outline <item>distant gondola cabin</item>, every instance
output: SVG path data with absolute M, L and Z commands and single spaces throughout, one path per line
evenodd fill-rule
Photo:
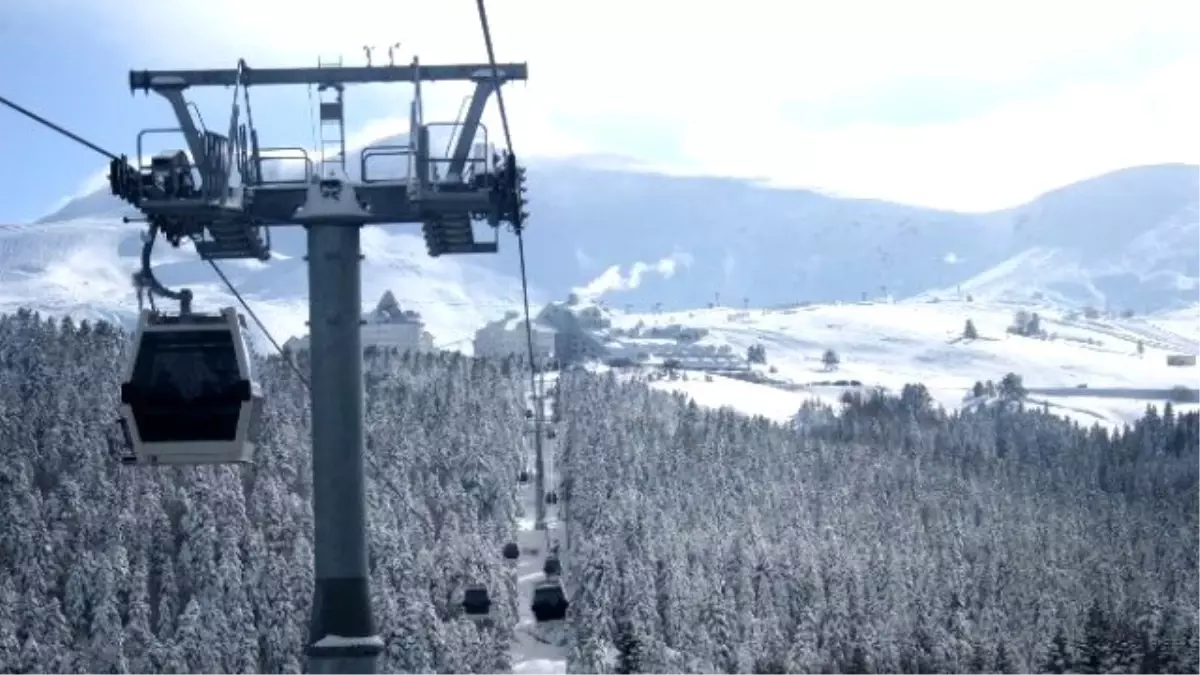
M 520 555 L 519 545 L 514 542 L 508 542 L 504 547 L 502 552 L 504 557 L 509 560 L 516 560 Z
M 491 600 L 486 587 L 481 584 L 473 584 L 465 589 L 463 599 L 462 606 L 464 613 L 470 617 L 482 617 L 488 615 L 491 604 Z
M 539 584 L 534 591 L 531 608 L 537 622 L 560 621 L 565 618 L 569 603 L 566 597 L 561 584 L 556 578 Z

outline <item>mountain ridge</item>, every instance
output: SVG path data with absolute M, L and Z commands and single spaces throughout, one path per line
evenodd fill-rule
M 591 285 L 610 303 L 643 309 L 699 307 L 709 303 L 770 305 L 857 300 L 865 297 L 969 293 L 1007 302 L 1041 296 L 1060 304 L 1155 312 L 1194 304 L 1200 265 L 1199 167 L 1182 163 L 1131 167 L 1056 188 L 1022 206 L 981 214 L 969 214 L 761 185 L 742 179 L 670 175 L 544 158 L 528 164 L 532 214 L 526 242 L 534 298 L 565 297 L 569 290 Z M 60 311 L 91 307 L 104 317 L 128 314 L 134 306 L 127 276 L 135 269 L 141 226 L 121 224 L 120 217 L 135 212 L 102 189 L 73 199 L 31 225 L 0 227 L 0 310 L 21 306 Z M 504 236 L 499 256 L 427 259 L 419 236 L 411 228 L 369 228 L 364 236 L 364 300 L 393 289 L 402 305 L 422 312 L 439 342 L 461 338 L 476 326 L 519 304 L 514 245 Z M 303 265 L 304 237 L 300 228 L 276 228 L 273 238 L 275 258 L 270 264 L 242 261 L 226 263 L 239 287 L 257 302 L 271 304 L 284 332 L 302 332 L 307 275 Z M 159 246 L 154 261 L 167 284 L 197 284 L 215 300 L 230 301 L 212 282 L 211 273 L 188 252 Z

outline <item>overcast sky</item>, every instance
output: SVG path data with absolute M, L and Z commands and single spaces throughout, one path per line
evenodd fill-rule
M 1063 184 L 1129 165 L 1200 160 L 1198 84 L 1200 80 L 1200 3 L 1190 1 L 958 0 L 954 1 L 658 0 L 491 0 L 489 7 L 499 60 L 529 62 L 530 81 L 506 88 L 517 151 L 525 155 L 624 155 L 664 170 L 766 178 L 782 184 L 961 210 L 985 210 L 1013 205 Z M 0 3 L 0 63 L 0 91 L 114 150 L 131 153 L 139 128 L 170 123 L 169 109 L 161 99 L 128 96 L 129 68 L 232 67 L 241 55 L 257 66 L 313 65 L 318 55 L 343 54 L 347 62 L 364 63 L 363 44 L 377 45 L 376 62 L 386 61 L 386 46 L 400 42 L 398 61 L 409 61 L 415 51 L 425 63 L 486 60 L 472 0 L 341 0 L 337 2 L 212 0 L 90 2 L 86 0 L 40 0 L 36 3 Z M 0 173 L 13 197 L 0 202 L 0 221 L 36 218 L 96 174 L 104 160 L 0 109 L 0 147 L 32 166 L 8 162 Z M 353 139 L 406 130 L 409 87 L 353 88 L 347 95 Z M 255 114 L 267 144 L 310 145 L 312 134 L 307 92 L 261 94 Z M 426 120 L 454 117 L 465 90 L 442 84 L 427 89 Z M 228 91 L 199 98 L 209 120 L 228 119 Z M 495 141 L 501 126 L 490 119 Z

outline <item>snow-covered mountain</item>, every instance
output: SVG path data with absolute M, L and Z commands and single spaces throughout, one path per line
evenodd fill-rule
M 741 180 L 659 175 L 602 160 L 535 160 L 529 167 L 531 210 L 527 248 L 535 297 L 562 297 L 572 288 L 584 288 L 617 307 L 698 307 L 714 301 L 757 306 L 858 299 L 863 295 L 915 296 L 933 289 L 943 298 L 961 292 L 998 300 L 1027 299 L 1037 293 L 1048 301 L 1143 311 L 1169 308 L 1196 301 L 1200 239 L 1196 200 L 1200 169 L 1187 164 L 1133 168 L 1064 187 L 1021 207 L 989 214 L 961 214 L 871 200 L 839 198 L 810 191 L 774 189 Z M 132 211 L 104 189 L 70 201 L 35 224 L 0 227 L 0 312 L 22 305 L 112 318 L 129 317 L 135 302 L 127 281 L 136 264 L 139 226 L 119 222 Z M 363 298 L 374 299 L 390 287 L 403 305 L 421 312 L 438 344 L 461 341 L 486 320 L 518 306 L 517 261 L 511 235 L 504 234 L 500 256 L 429 259 L 413 226 L 366 230 Z M 298 228 L 277 228 L 272 236 L 276 259 L 267 264 L 243 261 L 224 265 L 282 339 L 302 332 L 307 279 L 303 263 L 304 233 Z M 211 271 L 189 253 L 162 246 L 155 252 L 164 282 L 193 286 L 201 303 L 230 303 Z M 356 151 L 347 166 L 358 167 Z
M 528 165 L 531 216 L 526 243 L 532 283 L 557 298 L 571 288 L 588 287 L 595 293 L 613 293 L 614 305 L 684 307 L 699 306 L 717 297 L 747 299 L 758 305 L 857 298 L 865 291 L 873 295 L 883 286 L 893 293 L 912 294 L 985 268 L 981 253 L 996 250 L 1008 233 L 1005 219 L 947 212 L 873 200 L 839 198 L 812 191 L 776 189 L 740 179 L 662 175 L 612 156 L 533 160 Z M 518 267 L 515 244 L 505 236 L 500 255 L 477 258 L 471 262 L 501 274 L 512 274 Z M 405 176 L 406 164 L 376 156 L 369 161 L 373 176 Z M 352 180 L 358 176 L 362 148 L 348 151 L 347 169 Z M 375 141 L 371 145 L 404 145 L 406 137 L 400 134 Z M 947 259 L 967 262 L 957 267 L 943 263 Z
M 1149 312 L 1194 304 L 1200 292 L 1200 171 L 1189 165 L 1161 165 L 1119 171 L 1057 190 L 1013 211 L 1011 240 L 1004 252 L 1008 257 L 990 268 L 949 288 L 928 291 L 925 296 L 952 296 L 960 293 L 988 299 L 1018 301 L 1040 299 L 1057 304 Z
M 142 226 L 110 218 L 82 218 L 74 220 L 0 227 L 0 312 L 9 312 L 24 306 L 55 314 L 70 314 L 79 318 L 101 318 L 130 325 L 138 309 L 129 276 L 139 265 Z M 448 257 L 429 259 L 419 236 L 398 228 L 369 228 L 363 231 L 363 308 L 371 307 L 389 289 L 404 299 L 400 303 L 419 312 L 438 346 L 466 346 L 478 326 L 520 303 L 520 284 L 510 277 Z M 293 231 L 273 238 L 273 258 L 268 264 L 255 261 L 221 261 L 220 266 L 279 341 L 306 333 L 308 279 L 301 233 Z M 237 304 L 214 273 L 187 245 L 176 251 L 161 241 L 154 252 L 156 274 L 167 286 L 192 288 L 199 309 Z
M 1200 168 L 1188 164 L 1130 168 L 1063 187 L 1020 207 L 988 214 L 961 214 L 876 201 L 838 198 L 810 191 L 773 189 L 738 180 L 651 175 L 620 168 L 560 160 L 530 166 L 533 201 L 529 250 L 535 256 L 537 281 L 556 293 L 615 264 L 623 266 L 626 282 L 636 262 L 652 264 L 668 256 L 683 263 L 674 275 L 640 275 L 639 283 L 614 284 L 613 305 L 696 307 L 715 300 L 764 306 L 805 301 L 849 300 L 882 295 L 913 296 L 931 289 L 956 289 L 1000 299 L 1027 299 L 1037 294 L 1071 305 L 1154 311 L 1196 301 L 1200 253 L 1200 219 L 1197 215 Z M 513 260 L 494 261 L 511 267 Z

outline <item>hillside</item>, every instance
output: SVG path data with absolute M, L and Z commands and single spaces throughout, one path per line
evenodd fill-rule
M 1052 192 L 1016 210 L 1010 258 L 952 288 L 929 292 L 924 296 L 961 297 L 968 294 L 980 299 L 1023 301 L 1041 297 L 1065 305 L 1148 312 L 1193 304 L 1200 290 L 1200 212 L 1196 201 L 1200 192 L 1200 172 L 1188 165 L 1164 165 L 1119 171 Z
M 923 381 L 940 404 L 953 409 L 976 380 L 999 380 L 1007 371 L 1021 374 L 1030 388 L 1124 388 L 1126 395 L 1039 395 L 1062 413 L 1088 423 L 1120 424 L 1138 417 L 1149 399 L 1135 389 L 1165 390 L 1195 380 L 1192 369 L 1167 368 L 1163 363 L 1167 352 L 1195 353 L 1200 336 L 1200 308 L 1126 319 L 1067 319 L 1063 298 L 1047 296 L 1014 304 L 1004 298 L 1024 296 L 1020 280 L 1034 278 L 1031 268 L 1062 274 L 1082 269 L 1062 265 L 1060 249 L 1036 249 L 965 283 L 963 288 L 979 294 L 974 303 L 956 300 L 957 293 L 932 291 L 919 297 L 940 302 L 856 303 L 775 310 L 703 309 L 659 315 L 635 312 L 622 319 L 626 324 L 676 322 L 712 330 L 712 340 L 743 354 L 749 345 L 762 342 L 784 388 L 733 382 L 690 382 L 685 386 L 701 401 L 734 402 L 746 410 L 786 418 L 807 398 L 835 399 L 841 392 L 817 387 L 797 392 L 796 387 L 832 378 L 820 372 L 820 352 L 829 347 L 842 354 L 843 364 L 837 378 L 896 389 L 908 382 Z M 0 267 L 0 312 L 28 305 L 45 312 L 129 322 L 136 307 L 128 280 L 140 247 L 139 226 L 106 219 L 84 219 L 0 228 L 0 260 L 13 261 Z M 477 259 L 427 259 L 418 236 L 397 229 L 370 228 L 365 232 L 364 309 L 370 310 L 383 291 L 393 289 L 403 306 L 420 312 L 437 345 L 467 351 L 476 328 L 518 304 L 520 290 L 512 277 L 490 270 Z M 238 261 L 223 266 L 279 340 L 305 333 L 307 279 L 299 230 L 276 232 L 275 259 L 266 264 Z M 211 271 L 188 250 L 174 250 L 164 245 L 155 249 L 162 280 L 194 288 L 202 308 L 234 303 Z M 1043 341 L 1008 336 L 1005 330 L 1018 306 L 1039 310 L 1059 340 Z M 971 343 L 955 342 L 968 318 L 975 322 L 983 338 Z M 1129 242 L 1144 241 L 1152 233 L 1123 233 Z M 671 284 L 687 286 L 687 269 L 681 269 Z M 1147 352 L 1141 359 L 1135 356 L 1139 339 Z M 1177 230 L 1195 225 L 1177 219 Z M 1178 252 L 1182 247 L 1164 245 L 1161 250 Z M 545 257 L 534 260 L 536 274 Z M 739 395 L 748 386 L 755 396 Z M 1057 192 L 1050 204 L 1062 201 Z
M 1194 302 L 1200 275 L 1200 222 L 1197 217 L 1200 169 L 1189 164 L 1137 167 L 1067 185 L 1014 209 L 984 214 L 952 213 L 873 200 L 839 198 L 811 191 L 776 189 L 740 180 L 659 175 L 587 157 L 570 160 L 533 160 L 528 168 L 532 215 L 527 243 L 532 285 L 548 297 L 561 297 L 572 288 L 589 286 L 609 294 L 611 303 L 647 309 L 660 302 L 667 308 L 699 307 L 712 301 L 767 306 L 800 302 L 850 301 L 885 295 L 908 297 L 934 291 L 943 298 L 971 294 L 996 300 L 1025 300 L 1037 293 L 1062 305 L 1155 311 Z M 518 267 L 511 235 L 504 234 L 500 255 L 428 262 L 415 255 L 396 262 L 386 256 L 420 248 L 412 226 L 387 228 L 385 251 L 368 251 L 366 284 L 381 276 L 390 277 L 363 292 L 373 298 L 386 287 L 395 288 L 402 302 L 428 315 L 440 300 L 465 303 L 466 315 L 493 317 L 503 313 L 492 302 L 515 304 L 510 279 Z M 45 266 L 62 262 L 79 248 L 38 242 L 38 234 L 65 222 L 103 223 L 110 229 L 130 210 L 102 191 L 74 199 L 31 226 L 13 228 L 5 237 L 34 238 L 19 246 L 0 244 L 0 270 L 25 267 L 28 275 L 47 277 L 36 294 L 0 276 L 0 295 L 48 309 L 90 303 L 57 290 Z M 243 276 L 261 289 L 259 299 L 284 311 L 302 299 L 303 279 L 291 265 L 275 265 Z M 297 228 L 276 228 L 272 237 L 281 255 L 302 257 L 302 234 Z M 445 329 L 431 316 L 431 330 L 439 340 L 459 337 L 461 312 L 450 312 Z M 129 266 L 96 247 L 86 257 L 118 267 Z M 179 278 L 208 280 L 201 270 L 180 267 Z M 121 312 L 125 299 L 109 295 L 105 312 Z M 349 157 L 352 176 L 360 156 L 356 150 Z M 300 321 L 279 321 L 285 334 Z M 377 143 L 403 142 L 403 137 L 389 137 Z
M 12 312 L 21 307 L 82 318 L 105 319 L 131 326 L 138 308 L 129 275 L 139 267 L 142 226 L 111 219 L 83 217 L 79 219 L 0 228 L 0 312 Z M 512 276 L 498 274 L 466 261 L 448 257 L 429 259 L 419 236 L 398 228 L 365 228 L 362 291 L 364 310 L 370 310 L 385 291 L 394 290 L 404 307 L 419 311 L 438 345 L 461 346 L 481 324 L 519 303 L 520 285 Z M 219 264 L 280 342 L 306 332 L 308 283 L 303 234 L 301 229 L 277 230 L 273 237 L 273 258 L 268 264 L 255 261 L 226 261 Z M 237 303 L 207 264 L 197 258 L 189 243 L 177 250 L 160 241 L 153 254 L 159 280 L 171 287 L 186 286 L 194 291 L 198 309 L 210 309 Z
M 714 376 L 712 383 L 693 373 L 687 381 L 658 381 L 655 387 L 685 391 L 703 405 L 730 405 L 745 413 L 766 415 L 779 420 L 790 418 L 804 401 L 814 399 L 836 403 L 844 388 L 821 384 L 835 380 L 856 381 L 867 387 L 882 386 L 896 393 L 906 383 L 922 382 L 939 405 L 956 410 L 975 381 L 998 381 L 1009 371 L 1022 376 L 1033 400 L 1048 402 L 1052 410 L 1084 423 L 1125 424 L 1139 418 L 1149 402 L 1160 405 L 1176 384 L 1196 389 L 1196 367 L 1167 367 L 1166 354 L 1194 354 L 1199 350 L 1200 307 L 1159 317 L 1101 318 L 1092 320 L 1053 308 L 1031 308 L 1039 313 L 1046 339 L 1010 335 L 1007 330 L 1021 305 L 989 302 L 908 302 L 896 304 L 860 303 L 809 306 L 783 310 L 747 310 L 720 308 L 661 314 L 613 314 L 615 325 L 626 328 L 677 323 L 709 331 L 701 343 L 730 346 L 739 354 L 756 344 L 764 345 L 768 362 L 763 374 L 775 384 L 754 384 Z M 827 372 L 820 358 L 827 348 L 836 351 L 842 360 L 836 372 Z M 968 318 L 975 324 L 980 338 L 966 341 L 962 336 Z
M 882 285 L 908 294 L 957 277 L 959 269 L 930 274 L 928 261 L 941 261 L 950 251 L 966 262 L 965 270 L 982 269 L 980 255 L 1002 243 L 988 239 L 991 233 L 1004 234 L 1003 219 L 984 218 L 1002 225 L 977 227 L 972 216 L 870 200 L 841 199 L 803 190 L 779 190 L 736 179 L 667 176 L 628 168 L 607 158 L 582 158 L 575 160 L 532 160 L 528 174 L 533 207 L 527 244 L 536 286 L 557 296 L 586 283 L 614 264 L 627 268 L 672 257 L 682 262 L 677 283 L 648 274 L 641 283 L 627 284 L 622 299 L 640 305 L 695 306 L 711 300 L 717 291 L 729 298 L 752 297 L 758 304 L 856 298 L 864 291 L 875 294 Z M 42 224 L 85 217 L 108 218 L 137 214 L 103 190 L 74 199 L 38 221 Z M 476 258 L 468 263 L 510 276 L 518 265 L 511 239 L 498 256 Z M 370 162 L 373 176 L 401 177 L 408 166 L 382 158 Z M 347 170 L 353 180 L 359 173 L 361 149 L 348 151 Z M 299 168 L 283 161 L 267 165 L 280 177 L 299 174 Z M 848 265 L 878 271 L 866 277 L 844 275 Z M 406 144 L 402 135 L 379 139 L 374 145 Z
M 131 470 L 116 463 L 113 419 L 128 339 L 108 326 L 48 322 L 28 313 L 0 317 L 0 449 L 7 460 L 0 465 L 0 606 L 0 672 L 218 673 L 223 672 L 302 672 L 313 577 L 310 435 L 307 426 L 306 391 L 284 362 L 274 358 L 257 369 L 268 400 L 254 468 L 217 467 Z M 369 533 L 374 611 L 390 647 L 381 659 L 381 672 L 503 672 L 510 669 L 513 578 L 498 561 L 502 544 L 513 540 L 521 510 L 511 489 L 522 463 L 520 382 L 495 366 L 449 357 L 419 365 L 397 359 L 376 359 L 366 368 L 376 375 L 367 395 Z M 495 597 L 496 629 L 481 632 L 460 618 L 460 597 L 466 581 L 488 583 Z M 436 409 L 474 410 L 469 418 L 432 414 Z M 444 443 L 449 436 L 464 440 L 460 446 Z
M 830 428 L 800 432 L 759 419 L 709 411 L 614 378 L 575 373 L 558 378 L 558 412 L 564 419 L 556 467 L 564 535 L 562 574 L 572 604 L 561 633 L 566 672 L 1197 672 L 1197 467 L 1192 450 L 1200 440 L 1197 415 L 1154 414 L 1123 435 L 1079 430 L 1050 415 L 996 408 L 946 418 L 920 400 L 877 397 L 850 408 Z M 268 399 L 255 469 L 122 470 L 111 457 L 110 425 L 127 338 L 108 326 L 53 322 L 27 313 L 0 317 L 0 486 L 0 583 L 0 672 L 301 672 L 313 573 L 306 391 L 281 360 L 268 359 L 257 368 Z M 521 581 L 498 553 L 525 520 L 517 473 L 525 465 L 520 370 L 508 364 L 451 356 L 412 358 L 384 355 L 369 359 L 366 415 L 372 605 L 386 645 L 379 672 L 494 672 L 550 666 L 536 654 L 511 652 L 519 615 L 515 599 Z M 493 623 L 474 625 L 459 613 L 462 591 L 469 582 L 485 582 L 493 594 Z

